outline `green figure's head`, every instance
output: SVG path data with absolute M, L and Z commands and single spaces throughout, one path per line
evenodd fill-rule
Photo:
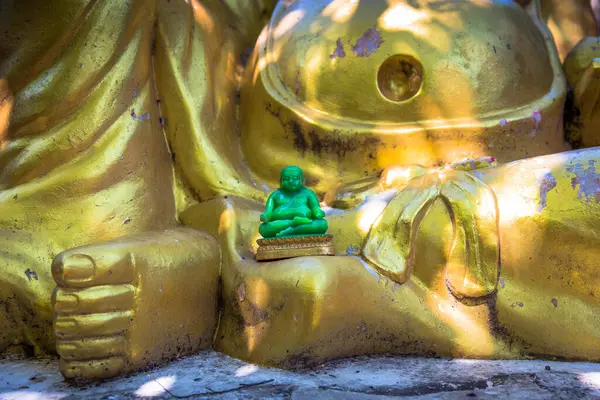
M 302 170 L 298 167 L 294 166 L 287 166 L 281 171 L 280 180 L 281 189 L 287 192 L 297 192 L 304 187 L 304 178 Z

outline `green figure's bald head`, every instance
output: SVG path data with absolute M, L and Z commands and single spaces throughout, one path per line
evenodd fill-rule
M 299 167 L 295 166 L 288 166 L 281 170 L 280 180 L 281 188 L 286 191 L 291 192 L 295 192 L 300 190 L 304 185 L 304 180 L 303 171 Z

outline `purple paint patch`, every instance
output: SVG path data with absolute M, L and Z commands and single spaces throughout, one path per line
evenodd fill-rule
M 551 301 L 555 308 L 558 307 L 558 300 L 554 298 Z
M 330 55 L 330 59 L 340 58 L 344 58 L 346 55 L 341 39 L 342 38 L 338 38 L 336 44 L 337 42 L 337 46 L 334 52 Z
M 540 187 L 539 198 L 540 198 L 539 203 L 538 212 L 541 212 L 547 205 L 547 195 L 549 191 L 553 189 L 557 186 L 557 182 L 555 178 L 550 171 L 546 173 L 537 181 Z
M 347 255 L 359 255 L 360 253 L 360 248 L 357 246 L 351 245 L 347 247 L 346 251 Z
M 356 43 L 352 48 L 358 57 L 367 57 L 371 55 L 377 51 L 384 42 L 379 31 L 375 28 L 370 28 L 358 39 Z
M 38 276 L 36 272 L 31 270 L 29 268 L 25 271 L 24 272 L 25 274 L 28 279 L 28 281 L 31 281 L 32 277 L 37 281 L 38 280 Z
M 587 202 L 594 199 L 596 202 L 600 202 L 600 175 L 596 172 L 596 168 L 595 166 L 596 160 L 588 160 L 588 168 L 584 168 L 581 162 L 573 166 L 567 167 L 567 171 L 575 175 L 571 180 L 572 189 L 578 188 L 578 198 Z
M 534 124 L 534 128 L 532 130 L 530 134 L 531 137 L 535 137 L 540 126 L 542 119 L 542 117 L 540 111 L 536 109 L 536 110 L 533 111 L 532 116 L 532 120 Z

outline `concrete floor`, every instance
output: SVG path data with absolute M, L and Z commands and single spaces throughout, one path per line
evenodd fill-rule
M 600 364 L 539 361 L 490 361 L 429 359 L 392 356 L 374 356 L 334 361 L 310 370 L 288 371 L 254 366 L 212 351 L 206 351 L 197 355 L 185 358 L 156 369 L 116 380 L 79 387 L 71 386 L 63 381 L 55 359 L 41 360 L 24 360 L 6 359 L 0 360 L 0 400 L 91 399 L 113 400 L 142 398 L 175 399 L 187 398 L 192 399 L 214 398 L 227 399 L 276 399 L 319 400 L 339 399 L 360 400 L 373 399 L 380 400 L 396 397 L 426 399 L 512 398 L 517 399 L 600 399 Z

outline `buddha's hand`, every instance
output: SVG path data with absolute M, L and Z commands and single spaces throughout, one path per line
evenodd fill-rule
M 398 283 L 405 283 L 411 275 L 416 258 L 416 239 L 422 222 L 435 202 L 441 199 L 451 217 L 455 230 L 446 268 L 446 282 L 448 287 L 457 298 L 477 298 L 492 294 L 497 288 L 500 248 L 498 228 L 498 209 L 495 194 L 489 186 L 468 171 L 495 166 L 495 159 L 486 157 L 479 159 L 466 161 L 442 168 L 429 170 L 424 176 L 413 175 L 409 173 L 397 174 L 400 179 L 393 178 L 400 189 L 371 227 L 362 250 L 362 256 L 382 273 Z M 439 226 L 444 224 L 445 214 L 439 214 Z
M 323 219 L 325 216 L 325 214 L 323 210 L 319 209 L 315 210 L 314 209 L 313 214 L 315 219 Z
M 312 223 L 312 219 L 305 217 L 298 216 L 293 218 L 292 223 L 293 226 L 303 225 Z
M 270 222 L 272 217 L 271 213 L 264 213 L 260 215 L 260 221 L 266 223 L 266 222 Z
M 57 256 L 52 265 L 52 272 L 58 286 L 53 295 L 52 303 L 55 313 L 56 348 L 60 358 L 60 370 L 66 378 L 81 379 L 95 379 L 106 378 L 153 365 L 163 360 L 185 355 L 211 345 L 217 318 L 217 294 L 220 254 L 218 244 L 212 237 L 192 229 L 181 228 L 162 232 L 154 232 L 124 237 L 116 240 L 69 250 Z

